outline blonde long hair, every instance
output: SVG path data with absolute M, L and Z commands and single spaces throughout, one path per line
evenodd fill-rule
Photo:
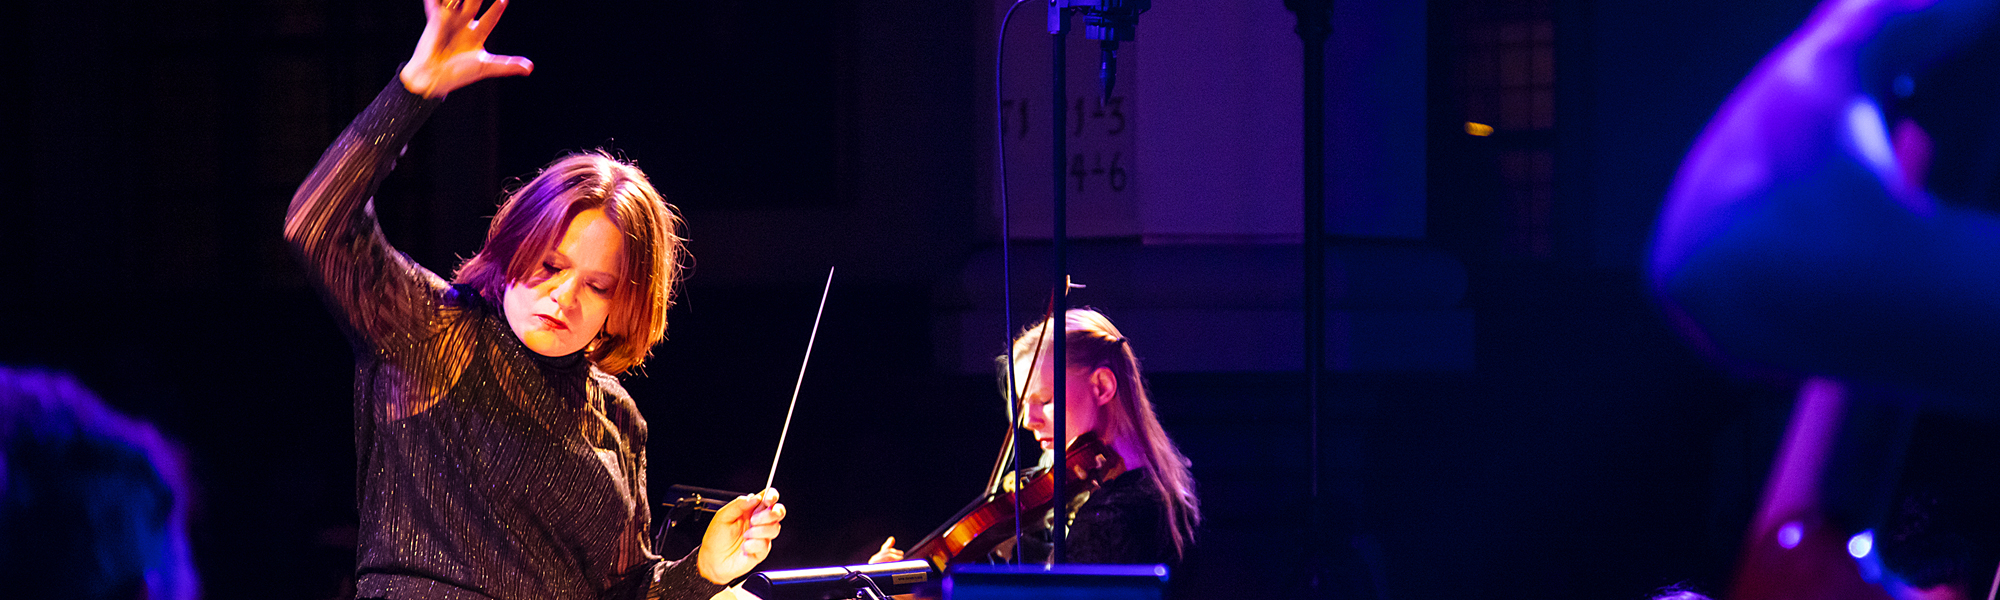
M 1104 315 L 1093 309 L 1072 309 L 1065 312 L 1065 361 L 1069 369 L 1107 368 L 1114 376 L 1117 385 L 1116 400 L 1099 408 L 1100 438 L 1107 442 L 1123 439 L 1136 441 L 1143 448 L 1152 470 L 1153 485 L 1164 507 L 1176 556 L 1182 555 L 1193 542 L 1194 529 L 1201 521 L 1199 502 L 1189 470 L 1190 461 L 1182 454 L 1160 425 L 1139 369 L 1138 361 L 1129 341 Z M 1039 351 L 1037 341 L 1045 336 L 1049 321 L 1044 321 L 1027 329 L 1013 344 L 1013 357 L 1016 363 Z

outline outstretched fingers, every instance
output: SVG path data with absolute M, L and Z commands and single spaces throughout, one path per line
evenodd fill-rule
M 508 4 L 507 0 L 495 0 L 482 16 L 471 25 L 476 35 L 482 40 L 486 38 L 498 23 Z
M 524 76 L 530 74 L 533 69 L 533 63 L 524 57 L 489 54 L 481 59 L 478 79 L 505 76 Z
M 425 0 L 424 5 L 427 19 L 441 22 L 447 26 L 456 27 L 461 26 L 470 21 L 480 6 L 480 0 Z

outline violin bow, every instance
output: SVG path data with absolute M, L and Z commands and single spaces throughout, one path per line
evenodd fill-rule
M 781 432 L 780 438 L 765 488 L 770 489 L 775 480 L 775 474 L 782 452 L 805 374 L 827 299 L 830 293 L 830 287 L 834 272 L 834 266 L 830 268 L 803 359 Z
M 1008 341 L 1006 353 L 1001 358 L 1004 366 L 1003 373 L 1007 381 L 1003 388 L 1007 395 L 1008 424 L 1000 455 L 996 459 L 986 486 L 987 494 L 1000 492 L 1000 479 L 1008 473 L 1019 474 L 1018 455 L 1016 449 L 1017 431 L 1020 427 L 1019 418 L 1015 411 L 1037 371 L 1041 350 L 1045 342 L 1049 340 L 1056 324 L 1054 311 L 1058 294 L 1066 298 L 1071 290 L 1088 287 L 1074 282 L 1066 275 L 1061 290 L 1051 289 L 1047 307 L 1040 322 L 1043 330 L 1037 337 L 1031 351 L 1028 371 L 1018 387 L 1013 384 L 1014 377 L 1011 333 Z M 1015 519 L 1015 540 L 1021 537 L 1020 499 L 1017 493 L 1013 498 Z M 1019 561 L 1018 551 L 1012 558 Z M 1055 455 L 1059 457 L 1065 452 L 1059 451 Z
M 1017 452 L 1015 450 L 1019 416 L 1015 412 L 1027 386 L 1031 385 L 1039 358 L 1042 344 L 1047 338 L 1048 328 L 1044 327 L 1043 335 L 1037 337 L 1035 345 L 1031 353 L 1031 362 L 1024 380 L 1016 388 L 1014 380 L 1011 333 L 1006 353 L 1002 358 L 1004 367 L 1003 374 L 1006 378 L 1006 383 L 1003 387 L 1007 395 L 1009 421 L 1001 452 L 997 458 L 987 484 L 988 494 L 997 491 L 1001 478 L 1012 468 L 1011 472 L 1019 473 Z M 1052 289 L 1048 310 L 1044 313 L 1042 323 L 1048 323 L 1052 315 L 1055 298 Z

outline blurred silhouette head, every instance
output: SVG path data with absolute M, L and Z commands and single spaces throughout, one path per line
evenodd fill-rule
M 197 587 L 186 535 L 188 486 L 177 453 L 152 427 L 111 410 L 67 374 L 0 367 L 0 588 L 7 597 L 23 598 L 191 600 Z
M 1691 586 L 1686 583 L 1681 583 L 1665 587 L 1655 591 L 1648 600 L 1711 600 L 1709 597 L 1697 591 Z
M 1968 599 L 1984 598 L 2000 559 L 2000 546 L 1990 504 L 1960 493 L 1929 486 L 1906 494 L 1878 540 L 1883 564 L 1907 590 L 1900 590 L 1899 597 L 1951 598 Z M 1984 499 L 1991 494 L 1981 494 L 1977 498 Z

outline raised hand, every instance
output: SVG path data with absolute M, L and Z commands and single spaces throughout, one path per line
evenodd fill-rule
M 704 578 L 719 584 L 725 584 L 748 573 L 768 555 L 772 540 L 779 534 L 785 514 L 784 506 L 778 503 L 779 495 L 775 489 L 768 488 L 760 493 L 736 498 L 717 512 L 706 531 L 698 555 L 697 567 Z
M 495 0 L 483 16 L 478 14 L 483 0 L 423 0 L 427 18 L 426 27 L 411 58 L 398 75 L 407 90 L 428 98 L 439 98 L 468 84 L 491 77 L 528 75 L 532 70 L 533 63 L 524 57 L 494 55 L 485 51 L 484 44 L 507 7 L 507 0 Z

